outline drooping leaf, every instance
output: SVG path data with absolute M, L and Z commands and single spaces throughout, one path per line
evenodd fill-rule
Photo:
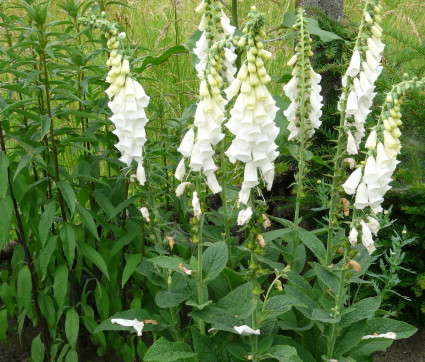
M 48 203 L 45 207 L 43 214 L 41 215 L 38 230 L 39 228 L 39 236 L 41 245 L 44 249 L 44 247 L 48 239 L 53 220 L 56 210 L 56 201 L 52 200 L 52 201 Z
M 41 334 L 37 334 L 39 335 L 33 339 L 31 345 L 31 361 L 36 362 L 42 362 L 44 361 L 45 347 L 41 339 Z
M 82 206 L 80 204 L 76 204 L 76 208 L 81 218 L 83 224 L 96 239 L 100 239 L 99 238 L 96 225 L 92 216 L 90 212 Z
M 110 279 L 109 274 L 106 262 L 105 261 L 99 252 L 87 244 L 83 242 L 77 244 L 83 256 L 97 266 L 106 277 L 109 281 Z
M 76 350 L 77 339 L 78 341 L 79 327 L 79 316 L 75 309 L 73 308 L 69 308 L 66 314 L 65 323 L 65 332 L 68 342 L 72 349 Z
M 53 292 L 55 300 L 58 306 L 58 309 L 61 310 L 65 304 L 65 299 L 67 294 L 68 288 L 68 269 L 66 265 L 60 265 L 56 270 L 54 275 Z
M 297 352 L 295 348 L 287 345 L 278 345 L 271 348 L 266 355 L 270 357 L 274 358 L 280 361 L 301 362 L 302 360 L 298 357 Z
M 73 265 L 75 259 L 75 255 L 76 239 L 74 227 L 70 224 L 68 223 L 64 223 L 60 230 L 60 237 L 62 241 L 64 253 L 70 269 L 74 266 Z
M 20 312 L 24 309 L 29 313 L 31 311 L 32 303 L 32 286 L 31 273 L 27 265 L 24 265 L 18 274 L 17 283 L 17 301 Z
M 124 286 L 133 273 L 140 262 L 141 262 L 142 256 L 141 254 L 134 254 L 129 256 L 126 262 L 126 264 L 123 271 L 121 287 L 124 288 Z
M 5 152 L 1 151 L 0 152 L 0 199 L 5 198 L 7 194 L 8 186 L 8 172 L 9 160 Z
M 0 198 L 0 208 L 1 212 L 0 223 L 0 248 L 4 247 L 10 240 L 10 235 L 9 235 L 11 227 L 14 209 L 12 200 L 10 196 L 4 198 Z
M 160 65 L 167 61 L 171 55 L 180 55 L 187 54 L 188 50 L 182 45 L 177 45 L 179 46 L 174 46 L 169 48 L 163 52 L 163 53 L 158 56 L 146 56 L 143 61 L 141 66 L 139 67 L 134 68 L 134 72 L 139 73 L 143 72 L 148 66 L 153 65 Z
M 63 181 L 59 181 L 57 184 L 58 188 L 60 189 L 65 200 L 70 210 L 71 216 L 74 214 L 76 205 L 76 196 L 74 191 L 71 185 Z

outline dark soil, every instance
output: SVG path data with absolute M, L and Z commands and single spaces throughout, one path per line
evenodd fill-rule
M 417 333 L 408 339 L 399 340 L 394 342 L 385 352 L 377 352 L 374 356 L 374 362 L 425 362 L 425 327 L 420 327 Z

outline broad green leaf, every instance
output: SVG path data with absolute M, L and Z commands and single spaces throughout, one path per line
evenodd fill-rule
M 362 338 L 365 334 L 366 321 L 364 320 L 352 324 L 343 331 L 337 340 L 336 345 L 336 355 L 344 355 L 348 351 L 353 349 L 357 344 L 361 342 Z
M 386 350 L 393 342 L 393 340 L 387 339 L 368 339 L 360 342 L 360 344 L 356 346 L 356 348 L 350 353 L 350 357 L 352 357 L 357 361 L 361 361 L 366 359 L 363 358 L 371 356 L 374 352 Z
M 24 265 L 19 272 L 17 280 L 17 301 L 20 312 L 24 308 L 28 314 L 31 310 L 32 304 L 32 286 L 31 273 L 27 265 Z
M 306 230 L 300 227 L 297 228 L 297 233 L 299 238 L 305 245 L 305 246 L 311 250 L 323 266 L 325 263 L 326 250 L 323 244 L 313 233 Z
M 13 316 L 15 312 L 15 296 L 13 293 L 13 289 L 8 283 L 4 282 L 0 284 L 0 296 L 2 300 L 3 304 L 6 308 L 6 309 L 9 314 L 9 316 Z
M 65 332 L 68 342 L 72 349 L 76 350 L 77 339 L 78 341 L 79 327 L 79 316 L 75 309 L 73 308 L 69 308 L 66 314 L 65 325 Z
M 109 316 L 110 308 L 110 299 L 108 293 L 106 289 L 102 284 L 98 282 L 94 292 L 96 306 L 101 318 L 101 319 L 105 319 Z
M 355 322 L 365 319 L 371 319 L 375 313 L 378 309 L 381 303 L 380 297 L 372 297 L 363 299 L 347 308 L 342 312 L 341 325 L 349 325 Z
M 288 295 L 278 295 L 271 297 L 267 302 L 264 309 L 267 312 L 273 312 L 266 318 L 269 318 L 277 316 L 287 312 L 288 311 L 294 306 L 299 304 L 299 302 L 294 298 Z
M 297 352 L 295 348 L 287 345 L 278 345 L 271 348 L 266 355 L 266 356 L 274 358 L 278 360 L 279 361 L 302 362 L 302 360 L 298 357 Z
M 316 19 L 308 18 L 307 20 L 307 24 L 306 28 L 308 32 L 312 35 L 316 35 L 319 36 L 320 40 L 323 42 L 329 42 L 335 40 L 341 40 L 343 39 L 336 34 L 322 29 L 321 29 L 317 20 Z
M 76 204 L 76 207 L 77 211 L 81 217 L 82 221 L 83 224 L 96 239 L 100 239 L 99 238 L 96 225 L 92 216 L 90 212 L 82 206 L 80 204 Z
M 43 213 L 40 218 L 39 227 L 38 226 L 39 232 L 39 234 L 40 242 L 43 249 L 48 239 L 50 231 L 56 211 L 56 201 L 53 200 L 47 204 Z
M 60 189 L 65 200 L 70 210 L 71 216 L 74 214 L 76 205 L 76 196 L 74 191 L 71 185 L 63 181 L 59 181 L 57 184 L 58 188 Z
M 228 258 L 228 249 L 226 243 L 223 241 L 214 244 L 207 248 L 203 255 L 202 262 L 202 270 L 205 284 L 210 281 L 214 280 L 221 272 L 227 264 Z
M 112 215 L 114 208 L 113 204 L 111 202 L 100 190 L 96 190 L 93 194 L 94 197 L 96 202 L 106 214 L 110 217 L 110 215 Z
M 134 201 L 138 198 L 135 196 L 128 198 L 122 202 L 117 206 L 115 208 L 109 216 L 109 219 L 111 219 L 117 215 L 123 210 L 130 205 L 134 203 Z
M 135 254 L 129 256 L 126 262 L 125 269 L 124 267 L 122 278 L 122 288 L 124 288 L 124 286 L 133 273 L 140 262 L 141 262 L 142 256 L 141 254 Z
M 221 308 L 213 307 L 214 306 L 209 306 L 201 310 L 193 310 L 189 315 L 203 320 L 208 323 L 212 324 L 214 328 L 231 332 L 235 334 L 234 326 L 238 326 L 243 324 L 240 320 L 231 313 Z
M 98 267 L 106 277 L 109 281 L 110 279 L 108 269 L 105 261 L 98 251 L 83 242 L 79 243 L 78 244 L 80 250 L 84 257 L 90 261 Z
M 222 339 L 215 337 L 210 337 L 202 334 L 194 327 L 191 328 L 191 333 L 193 341 L 193 345 L 199 361 L 208 362 L 229 362 L 230 360 L 225 348 L 226 343 Z
M 336 275 L 331 272 L 327 267 L 323 267 L 323 266 L 317 263 L 314 263 L 314 269 L 319 280 L 325 285 L 332 290 L 332 291 L 335 295 L 338 293 L 339 285 L 339 280 Z
M 66 362 L 78 362 L 78 354 L 76 350 L 72 349 L 71 349 L 66 356 L 65 361 Z
M 141 66 L 134 69 L 134 72 L 139 73 L 143 72 L 148 66 L 153 65 L 160 65 L 167 61 L 170 56 L 174 55 L 187 54 L 188 50 L 182 45 L 177 45 L 179 46 L 174 46 L 166 50 L 161 54 L 158 56 L 146 56 L 143 61 Z
M 190 346 L 183 342 L 171 342 L 163 337 L 159 338 L 161 339 L 156 340 L 153 344 L 149 349 L 144 357 L 144 362 L 169 362 L 182 360 L 188 358 L 194 357 L 197 355 L 192 350 Z
M 181 274 L 185 275 L 185 273 L 180 269 L 179 264 L 182 264 L 182 266 L 188 269 L 192 268 L 178 256 L 159 256 L 151 259 L 150 260 L 152 263 L 158 266 L 166 269 L 170 269 Z
M 238 318 L 246 318 L 250 316 L 255 308 L 256 303 L 252 296 L 252 283 L 248 282 L 238 287 L 222 298 L 218 301 L 217 306 L 228 311 L 234 315 L 238 315 Z
M 40 140 L 43 140 L 45 136 L 49 133 L 51 124 L 51 119 L 49 116 L 45 115 L 40 117 L 41 121 L 41 127 L 40 136 Z
M 60 265 L 56 270 L 54 275 L 53 292 L 55 300 L 58 306 L 58 309 L 61 310 L 65 304 L 65 299 L 67 294 L 68 288 L 68 275 L 69 271 L 66 265 Z
M 172 307 L 177 306 L 189 298 L 191 294 L 191 290 L 187 286 L 183 284 L 173 288 L 169 291 L 165 290 L 160 290 L 155 296 L 155 303 L 161 308 L 168 308 Z
M 57 323 L 56 316 L 56 311 L 53 300 L 53 296 L 51 294 L 43 293 L 39 293 L 38 296 L 38 300 L 40 308 L 42 314 L 45 318 L 49 326 L 54 328 L 55 327 Z
M 66 224 L 63 224 L 60 230 L 60 237 L 62 241 L 64 253 L 70 269 L 73 267 L 74 262 L 75 258 L 75 254 L 76 240 L 75 233 L 74 229 L 72 225 L 68 223 L 64 223 Z
M 10 196 L 5 197 L 7 198 L 0 198 L 0 208 L 1 212 L 0 223 L 0 248 L 1 248 L 8 244 L 10 240 L 10 235 L 9 235 L 12 222 L 13 215 L 14 209 L 12 200 Z
M 392 332 L 396 333 L 396 339 L 401 339 L 408 338 L 417 332 L 417 328 L 409 324 L 402 321 L 396 320 L 389 318 L 374 318 L 366 321 L 366 328 L 365 333 L 366 335 L 381 334 Z
M 41 339 L 41 334 L 38 334 L 38 336 L 32 340 L 31 347 L 31 361 L 34 362 L 42 362 L 44 361 L 45 347 Z
M 47 243 L 43 248 L 40 254 L 40 259 L 39 257 L 40 264 L 40 268 L 42 280 L 46 277 L 47 273 L 48 266 L 51 258 L 56 248 L 58 237 L 57 235 L 52 235 Z
M 0 199 L 5 198 L 7 194 L 8 186 L 8 172 L 9 160 L 5 152 L 1 151 L 0 152 Z
M 111 258 L 121 251 L 123 247 L 131 243 L 133 240 L 137 235 L 134 233 L 129 232 L 129 233 L 124 236 L 113 244 L 110 254 L 110 256 Z

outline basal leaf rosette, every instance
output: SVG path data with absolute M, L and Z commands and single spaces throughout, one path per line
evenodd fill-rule
M 196 13 L 203 13 L 202 19 L 198 28 L 202 33 L 200 39 L 196 42 L 196 46 L 194 49 L 194 54 L 198 57 L 199 62 L 195 67 L 198 73 L 198 77 L 202 80 L 207 64 L 209 50 L 215 42 L 228 39 L 233 36 L 235 29 L 230 23 L 229 19 L 221 7 L 223 6 L 219 0 L 203 0 L 196 9 Z M 234 66 L 237 56 L 235 52 L 235 46 L 229 42 L 229 46 L 224 49 L 224 55 L 222 67 L 218 72 L 229 83 L 233 82 L 237 68 Z
M 350 195 L 355 195 L 354 209 L 363 210 L 364 214 L 355 223 L 350 233 L 350 242 L 355 245 L 361 229 L 362 242 L 371 254 L 375 249 L 372 234 L 376 236 L 379 229 L 379 223 L 375 215 L 383 210 L 382 205 L 386 192 L 391 188 L 390 184 L 398 163 L 397 157 L 401 150 L 401 144 L 399 139 L 401 135 L 400 126 L 402 125 L 401 116 L 401 106 L 407 91 L 412 88 L 423 89 L 424 81 L 418 81 L 416 77 L 410 81 L 405 74 L 406 80 L 393 88 L 387 95 L 378 123 L 371 131 L 365 145 L 367 154 L 364 164 L 359 167 L 351 174 L 343 185 L 344 191 Z
M 245 35 L 240 39 L 238 45 L 242 47 L 247 46 L 247 58 L 240 69 L 234 82 L 225 91 L 229 101 L 239 94 L 230 113 L 231 117 L 226 126 L 235 137 L 226 153 L 232 163 L 239 161 L 245 164 L 244 173 L 244 178 L 239 196 L 239 201 L 244 204 L 248 203 L 251 189 L 259 184 L 258 170 L 268 189 L 271 189 L 274 177 L 274 161 L 278 155 L 276 142 L 274 142 L 279 132 L 274 121 L 278 109 L 275 105 L 275 102 L 266 86 L 271 80 L 264 66 L 264 61 L 271 59 L 272 54 L 265 49 L 260 37 L 266 34 L 261 28 L 264 23 L 264 16 L 256 12 L 254 7 L 249 16 L 249 20 L 244 30 Z
M 365 134 L 365 123 L 367 118 L 370 113 L 374 98 L 376 94 L 375 89 L 375 83 L 382 71 L 383 67 L 381 66 L 382 54 L 385 46 L 382 42 L 383 30 L 380 25 L 382 21 L 380 14 L 382 10 L 382 1 L 369 0 L 366 5 L 362 20 L 362 25 L 355 45 L 350 63 L 345 75 L 342 80 L 344 91 L 338 106 L 339 111 L 345 112 L 345 124 L 347 131 L 347 151 L 349 155 L 353 155 L 358 154 L 360 144 Z

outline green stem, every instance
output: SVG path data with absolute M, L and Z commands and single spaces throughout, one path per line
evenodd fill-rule
M 239 27 L 238 14 L 238 5 L 237 0 L 232 0 L 231 10 L 232 14 L 232 25 L 236 27 L 237 28 Z
M 306 84 L 305 80 L 306 76 L 306 60 L 304 34 L 305 31 L 304 26 L 304 21 L 301 21 L 300 38 L 301 51 L 300 52 L 301 58 L 299 62 L 301 66 L 301 83 L 300 126 L 300 138 L 299 155 L 297 185 L 297 191 L 295 212 L 294 219 L 294 227 L 295 225 L 292 252 L 292 263 L 295 263 L 295 256 L 298 238 L 298 227 L 300 210 L 301 200 L 303 197 L 303 183 L 305 160 L 305 118 L 306 96 Z
M 203 248 L 202 239 L 202 229 L 204 217 L 203 215 L 199 223 L 198 244 L 198 304 L 201 305 L 204 303 L 203 298 L 203 284 L 202 263 Z M 199 318 L 199 329 L 201 334 L 205 334 L 205 324 L 203 320 Z
M 345 292 L 345 280 L 346 274 L 345 263 L 348 249 L 346 249 L 342 261 L 342 267 L 340 280 L 337 298 L 335 308 L 334 314 L 334 318 L 336 318 L 340 315 L 340 311 L 342 306 L 342 303 Z M 334 323 L 332 326 L 331 335 L 328 346 L 328 359 L 331 359 L 333 355 L 335 344 L 336 339 L 338 335 L 338 323 Z
M 225 235 L 226 241 L 228 241 L 230 236 L 230 231 L 228 209 L 227 186 L 227 166 L 225 152 L 225 146 L 224 139 L 222 143 L 221 153 L 220 158 L 221 156 L 221 163 L 222 185 L 222 198 L 224 215 Z
M 262 310 L 263 312 L 265 309 L 266 305 L 269 298 L 269 295 L 274 285 L 278 282 L 281 277 L 280 273 L 279 275 L 276 276 L 276 277 L 270 285 L 267 291 L 266 295 L 264 299 Z
M 256 257 L 255 250 L 255 236 L 251 233 L 250 237 L 253 239 L 253 243 L 251 251 L 251 264 L 254 268 L 252 270 L 252 275 L 251 279 L 252 287 L 252 297 L 255 304 L 255 307 L 252 314 L 251 327 L 252 329 L 257 330 L 258 313 L 257 315 L 258 302 L 258 298 L 257 291 L 258 283 L 256 270 L 258 261 Z M 252 361 L 258 361 L 256 356 L 258 352 L 258 339 L 257 335 L 251 335 L 250 339 L 251 341 L 251 349 Z M 255 199 L 254 188 L 251 191 L 251 201 L 253 214 L 251 219 L 255 221 L 257 218 L 255 203 Z

